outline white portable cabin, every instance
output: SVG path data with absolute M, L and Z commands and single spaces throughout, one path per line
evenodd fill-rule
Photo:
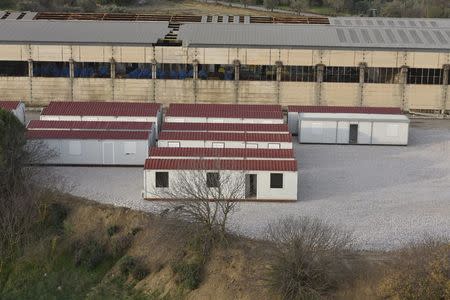
M 398 108 L 392 107 L 359 107 L 337 106 L 296 106 L 288 106 L 288 124 L 289 132 L 294 135 L 298 135 L 299 123 L 299 113 L 339 113 L 362 114 L 388 114 L 401 115 L 402 111 Z
M 27 130 L 28 143 L 32 143 L 36 141 L 41 142 L 50 149 L 55 152 L 55 155 L 42 164 L 61 165 L 99 165 L 116 166 L 123 165 L 142 166 L 148 156 L 150 144 L 150 131 L 127 131 L 83 130 L 60 130 Z
M 255 133 L 240 133 L 218 132 L 192 132 L 188 131 L 184 132 L 179 132 L 161 131 L 158 142 L 157 143 L 158 147 L 172 147 L 195 148 L 247 148 L 270 149 L 292 149 L 292 143 L 290 133 L 271 134 Z
M 408 145 L 409 120 L 405 115 L 375 114 L 355 114 L 333 113 L 299 113 L 299 119 L 298 142 L 303 143 L 345 144 L 387 145 Z
M 25 115 L 25 105 L 23 102 L 19 101 L 0 101 L 0 109 L 3 109 L 9 111 L 14 114 L 21 123 L 25 124 L 26 120 Z
M 164 117 L 164 122 L 189 123 L 230 123 L 253 124 L 284 124 L 284 119 L 281 106 L 277 105 L 268 105 L 222 104 L 171 104 Z
M 144 168 L 144 185 L 143 198 L 150 200 L 182 198 L 183 194 L 179 193 L 181 182 L 195 182 L 189 179 L 193 176 L 197 185 L 203 184 L 192 188 L 198 191 L 202 191 L 207 195 L 213 194 L 218 185 L 203 186 L 208 184 L 208 177 L 215 178 L 227 198 L 227 191 L 234 189 L 239 190 L 231 200 L 297 201 L 297 164 L 295 160 L 281 160 L 277 161 L 267 160 L 229 160 L 167 159 L 147 159 Z M 214 189 L 210 192 L 205 192 L 205 189 Z M 205 178 L 199 180 L 200 176 Z
M 47 107 L 43 109 L 40 116 L 40 120 L 55 121 L 97 121 L 120 122 L 150 122 L 155 124 L 156 135 L 158 135 L 162 120 L 162 113 L 161 104 L 157 103 L 137 102 L 76 102 L 51 102 Z

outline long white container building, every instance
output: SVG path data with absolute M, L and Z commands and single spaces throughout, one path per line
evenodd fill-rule
M 148 156 L 149 150 L 155 141 L 155 129 L 151 122 L 122 122 L 74 121 L 38 121 L 31 121 L 28 125 L 27 138 L 29 143 L 38 142 L 43 143 L 46 147 L 54 152 L 53 156 L 43 163 L 57 165 L 102 165 L 113 166 L 125 165 L 142 166 Z
M 181 132 L 161 131 L 158 142 L 157 143 L 158 147 L 172 147 L 195 148 L 247 148 L 270 149 L 292 149 L 292 144 L 291 135 L 288 133 L 270 134 L 260 133 L 245 133 L 223 132 L 190 132 L 192 131 Z
M 23 102 L 19 101 L 0 101 L 0 109 L 4 110 L 9 111 L 15 115 L 19 121 L 25 124 L 26 119 L 25 118 L 25 105 Z
M 184 192 L 184 185 L 194 182 L 197 186 L 192 189 L 200 191 L 209 198 L 214 199 L 214 193 L 220 187 L 225 197 L 232 194 L 231 200 L 279 201 L 297 201 L 297 164 L 295 160 L 222 160 L 200 159 L 147 159 L 144 168 L 144 185 L 143 198 L 148 200 L 169 199 L 175 199 L 179 200 L 189 196 Z M 227 193 L 232 190 L 237 191 Z
M 299 119 L 298 142 L 303 143 L 344 144 L 383 145 L 408 145 L 409 119 L 403 115 L 379 114 L 363 114 L 341 113 L 299 113 Z

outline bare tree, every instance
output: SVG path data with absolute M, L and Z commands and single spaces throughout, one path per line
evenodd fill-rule
M 218 233 L 223 237 L 226 232 L 226 228 L 230 215 L 237 209 L 238 203 L 237 201 L 243 198 L 245 191 L 245 177 L 243 172 L 222 170 L 220 166 L 220 160 L 214 160 L 215 169 L 211 170 L 206 168 L 206 164 L 210 165 L 211 161 L 203 160 L 199 162 L 193 160 L 192 170 L 181 170 L 174 172 L 170 182 L 170 188 L 160 188 L 154 187 L 153 190 L 156 197 L 170 200 L 168 210 L 173 214 L 186 220 L 193 222 L 202 226 L 208 234 L 215 235 Z
M 306 0 L 291 0 L 290 3 L 290 7 L 298 14 L 296 15 L 300 15 L 301 12 L 308 7 L 308 1 Z

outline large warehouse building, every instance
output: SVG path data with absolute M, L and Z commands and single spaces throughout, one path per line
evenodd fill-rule
M 333 18 L 314 18 L 300 17 L 282 18 L 239 16 L 178 16 L 118 14 L 22 13 L 1 12 L 0 17 L 0 89 L 4 98 L 24 101 L 29 105 L 43 105 L 53 100 L 64 101 L 142 101 L 166 103 L 175 102 L 257 103 L 287 105 L 318 105 L 398 107 L 405 111 L 416 110 L 441 113 L 450 110 L 448 83 L 450 60 L 450 19 L 405 19 L 341 17 Z

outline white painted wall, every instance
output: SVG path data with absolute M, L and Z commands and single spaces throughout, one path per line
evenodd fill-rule
M 337 131 L 337 122 L 333 121 L 324 121 L 316 120 L 318 121 L 303 120 L 299 120 L 299 128 L 298 139 L 300 143 L 336 143 Z
M 298 117 L 299 117 L 298 112 L 288 112 L 288 124 L 289 132 L 294 135 L 297 135 L 298 133 L 299 128 L 298 123 L 299 122 Z
M 265 171 L 224 171 L 219 172 L 230 174 L 236 179 L 232 182 L 238 182 L 243 185 L 239 187 L 241 188 L 240 199 L 245 200 L 245 174 L 256 174 L 257 178 L 257 196 L 255 200 L 284 200 L 297 201 L 297 188 L 298 184 L 297 177 L 297 172 Z M 144 170 L 144 186 L 143 197 L 146 199 L 157 199 L 167 197 L 167 190 L 179 182 L 178 176 L 186 176 L 185 174 L 190 171 L 166 170 Z M 155 182 L 156 172 L 169 172 L 169 188 L 156 188 Z M 270 173 L 283 173 L 283 188 L 270 188 Z M 199 174 L 199 171 L 191 171 L 193 174 Z M 204 171 L 205 174 L 210 171 Z M 212 169 L 211 172 L 215 172 Z
M 22 102 L 20 102 L 17 108 L 13 110 L 12 111 L 13 114 L 18 118 L 20 122 L 24 124 L 26 123 L 25 112 L 25 104 Z
M 214 148 L 212 143 L 224 143 L 225 147 L 223 148 L 248 148 L 255 148 L 254 145 L 256 144 L 258 149 L 269 149 L 269 144 L 279 144 L 279 149 L 292 149 L 292 142 L 257 142 L 251 141 L 247 142 L 243 141 L 215 141 L 193 140 L 158 140 L 157 144 L 159 148 L 160 147 L 170 147 L 169 143 L 175 143 L 173 142 L 179 143 L 179 147 L 196 148 Z
M 408 141 L 409 123 L 394 123 L 378 122 L 374 122 L 372 132 L 372 144 L 400 145 L 408 145 Z
M 43 139 L 38 141 L 44 143 L 47 147 L 55 152 L 55 156 L 47 161 L 46 164 L 77 165 L 104 165 L 104 148 L 103 144 L 112 142 L 114 151 L 114 165 L 143 165 L 148 155 L 149 142 L 145 140 L 102 140 L 50 139 Z M 135 149 L 134 153 L 130 152 L 126 154 L 126 150 L 133 149 Z M 30 140 L 28 143 L 36 142 L 37 140 Z

